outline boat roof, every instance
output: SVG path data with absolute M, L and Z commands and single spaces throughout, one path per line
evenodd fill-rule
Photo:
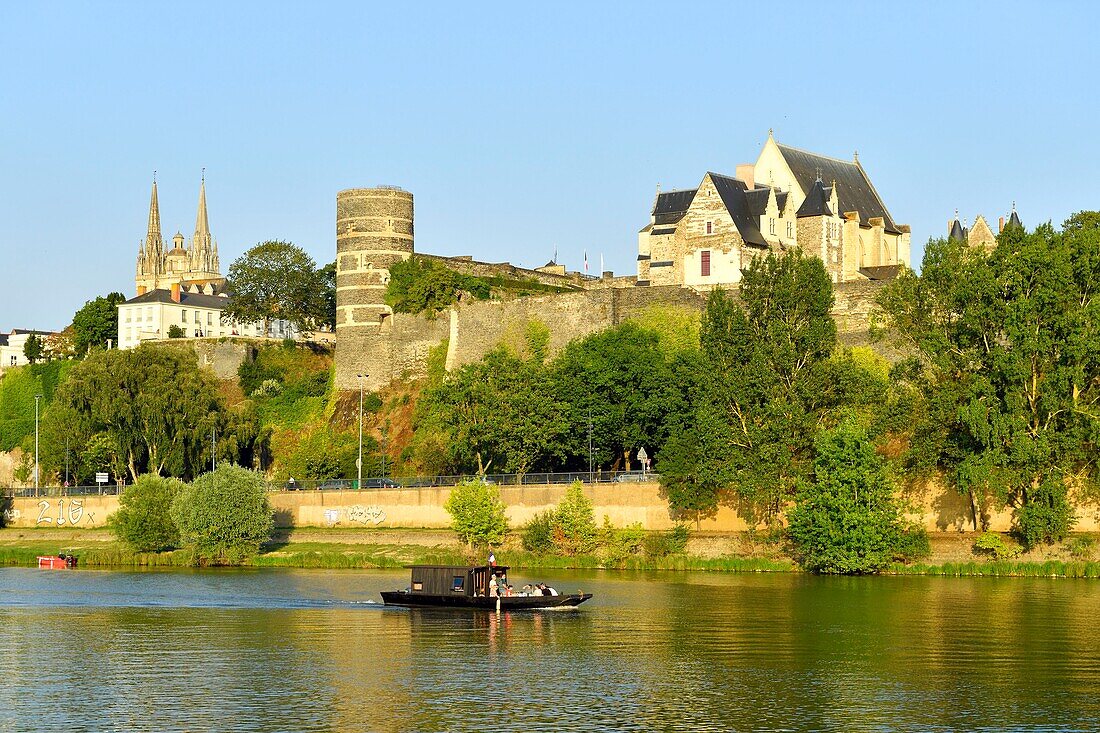
M 496 565 L 492 566 L 488 565 L 480 565 L 476 566 L 464 565 L 431 565 L 420 564 L 416 565 L 404 566 L 409 569 L 428 569 L 451 570 L 463 570 L 467 571 L 480 570 L 508 570 L 510 566 Z

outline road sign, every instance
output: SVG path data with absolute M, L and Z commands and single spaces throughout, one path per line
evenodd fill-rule
M 637 459 L 644 464 L 648 458 L 648 455 L 644 447 L 643 447 L 638 450 L 637 455 Z
M 102 484 L 106 484 L 108 481 L 108 472 L 96 472 L 96 483 Z

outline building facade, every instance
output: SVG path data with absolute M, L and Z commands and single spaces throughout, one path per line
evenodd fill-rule
M 834 283 L 891 278 L 900 265 L 910 265 L 910 227 L 895 223 L 856 156 L 849 162 L 778 144 L 771 132 L 755 164 L 738 165 L 734 177 L 708 171 L 697 188 L 656 193 L 649 224 L 638 233 L 638 285 L 678 285 L 700 290 L 739 284 L 743 268 L 757 255 L 796 249 L 822 260 Z
M 29 362 L 25 355 L 25 347 L 27 339 L 33 334 L 44 340 L 49 337 L 55 335 L 55 332 L 23 329 L 13 329 L 9 334 L 0 334 L 0 371 L 7 368 L 29 364 Z

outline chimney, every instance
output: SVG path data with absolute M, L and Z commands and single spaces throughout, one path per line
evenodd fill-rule
M 747 188 L 751 190 L 751 189 L 755 188 L 754 179 L 754 164 L 738 164 L 736 167 L 735 177 L 740 180 L 746 183 Z
M 173 302 L 177 303 L 181 302 L 180 288 L 180 284 L 177 282 L 171 284 L 171 298 Z
M 1005 221 L 1004 217 L 1002 215 L 999 219 L 998 233 L 999 233 L 1003 232 Z
M 146 286 L 142 285 L 139 285 L 137 289 L 137 295 L 140 296 L 145 294 L 147 290 Z M 1003 219 L 1002 217 L 1002 221 L 1003 223 Z

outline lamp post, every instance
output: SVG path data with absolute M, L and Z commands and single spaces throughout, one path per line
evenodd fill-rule
M 370 375 L 366 374 L 358 374 L 360 395 L 359 396 L 359 415 L 358 438 L 357 480 L 356 489 L 362 489 L 363 445 L 363 415 L 364 393 L 364 379 Z
M 42 397 L 42 394 L 35 394 L 35 466 L 34 470 L 35 484 L 35 495 L 38 496 L 39 484 L 39 402 Z

